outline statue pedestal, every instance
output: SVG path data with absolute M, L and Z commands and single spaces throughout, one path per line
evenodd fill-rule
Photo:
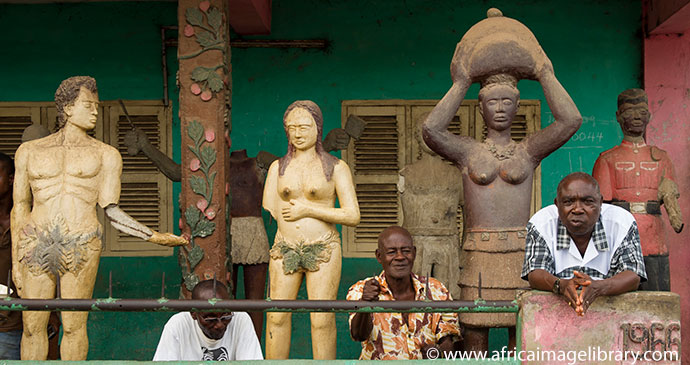
M 582 317 L 576 315 L 563 298 L 548 292 L 538 291 L 529 291 L 518 294 L 519 312 L 517 325 L 519 329 L 518 347 L 524 351 L 520 360 L 528 360 L 528 356 L 532 356 L 530 363 L 554 364 L 560 363 L 558 355 L 568 362 L 568 357 L 577 362 L 629 364 L 635 362 L 666 364 L 680 364 L 680 298 L 678 294 L 669 292 L 634 292 L 611 297 L 599 297 Z M 664 358 L 664 350 L 676 353 L 666 353 Z

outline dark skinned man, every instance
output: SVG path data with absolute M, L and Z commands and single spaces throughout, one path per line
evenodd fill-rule
M 638 228 L 632 214 L 619 207 L 602 203 L 602 197 L 596 180 L 586 173 L 576 172 L 565 177 L 558 185 L 555 204 L 542 209 L 531 218 L 527 226 L 526 250 L 522 278 L 528 281 L 533 289 L 552 291 L 563 297 L 579 316 L 584 314 L 597 297 L 616 295 L 637 289 L 639 282 L 647 280 L 641 251 Z
M 259 342 L 256 336 L 251 319 L 247 313 L 243 312 L 212 313 L 192 312 L 182 312 L 172 316 L 164 327 L 153 361 L 210 361 L 259 360 L 263 359 Z M 225 300 L 230 299 L 225 285 L 212 279 L 199 282 L 192 291 L 192 299 L 202 300 L 221 299 Z
M 434 346 L 440 353 L 453 350 L 454 340 L 460 337 L 456 313 L 357 313 L 350 315 L 350 331 L 353 339 L 362 342 L 361 360 L 376 359 L 425 359 L 428 351 Z M 367 301 L 388 300 L 451 300 L 449 292 L 438 280 L 415 275 L 411 270 L 417 253 L 410 234 L 404 227 L 390 226 L 379 235 L 376 256 L 384 271 L 377 276 L 359 281 L 350 288 L 346 299 Z

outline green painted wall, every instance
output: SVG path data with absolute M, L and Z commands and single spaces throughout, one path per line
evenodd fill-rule
M 263 149 L 281 156 L 287 146 L 281 125 L 284 109 L 295 99 L 313 99 L 323 109 L 326 131 L 340 126 L 340 101 L 354 99 L 440 99 L 450 86 L 449 63 L 457 41 L 471 25 L 484 18 L 488 6 L 496 6 L 530 27 L 555 65 L 556 74 L 579 108 L 586 121 L 577 136 L 543 163 L 543 202 L 553 201 L 553 187 L 566 173 L 579 170 L 590 171 L 598 153 L 616 144 L 621 138 L 614 114 L 617 93 L 626 88 L 641 85 L 640 1 L 560 1 L 532 0 L 481 2 L 469 0 L 347 1 L 274 1 L 272 36 L 246 38 L 303 39 L 322 38 L 330 40 L 327 50 L 271 49 L 233 49 L 233 149 L 246 148 L 251 156 Z M 59 81 L 74 74 L 90 74 L 98 79 L 101 99 L 161 99 L 160 44 L 158 26 L 176 24 L 176 3 L 114 3 L 22 5 L 0 5 L 0 51 L 0 101 L 50 101 Z M 90 316 L 90 359 L 150 359 L 163 324 L 169 315 L 95 313 Z M 179 273 L 174 257 L 156 258 L 102 258 L 95 294 L 98 298 L 107 296 L 108 271 L 112 271 L 114 297 L 159 297 L 161 271 L 167 272 L 167 296 L 174 297 L 179 288 L 176 277 Z M 358 279 L 378 273 L 379 267 L 374 259 L 345 259 L 338 299 L 344 299 L 347 288 Z M 291 358 L 311 357 L 308 315 L 294 315 Z M 338 358 L 357 358 L 360 346 L 349 338 L 345 315 L 338 315 Z M 523 99 L 543 99 L 542 124 L 546 127 L 552 120 L 538 83 L 522 80 L 520 87 Z M 174 144 L 179 147 L 179 122 L 174 120 Z M 265 214 L 269 236 L 275 233 L 275 222 L 269 223 Z M 474 86 L 467 97 L 475 99 L 478 88 Z M 303 289 L 299 298 L 307 298 Z

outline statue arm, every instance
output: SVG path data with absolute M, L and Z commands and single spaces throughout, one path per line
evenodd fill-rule
M 340 204 L 340 208 L 328 207 L 318 204 L 293 199 L 289 201 L 289 206 L 283 208 L 281 214 L 286 221 L 295 221 L 301 218 L 310 217 L 334 224 L 339 224 L 351 226 L 357 225 L 360 220 L 360 213 L 351 171 L 345 162 L 341 160 L 334 166 L 332 179 L 334 180 L 337 197 Z
M 174 161 L 151 144 L 145 132 L 141 130 L 137 129 L 127 133 L 124 138 L 124 142 L 127 147 L 128 154 L 135 157 L 140 151 L 167 177 L 171 180 L 177 182 L 181 181 L 181 165 L 174 162 Z
M 658 199 L 663 202 L 665 208 L 668 214 L 671 225 L 676 233 L 680 233 L 682 230 L 684 225 L 682 219 L 682 215 L 678 201 L 679 196 L 680 196 L 677 185 L 674 181 L 668 178 L 662 177 L 658 190 Z
M 277 186 L 278 182 L 279 166 L 279 161 L 275 160 L 270 166 L 265 181 L 262 201 L 262 205 L 264 209 L 270 213 L 273 218 L 277 219 L 278 215 L 277 216 L 278 199 L 281 199 L 278 195 L 278 190 Z
M 104 155 L 98 205 L 104 208 L 105 213 L 111 221 L 111 225 L 120 231 L 147 241 L 167 246 L 175 246 L 182 245 L 187 243 L 186 239 L 168 233 L 162 234 L 151 229 L 142 224 L 130 216 L 117 206 L 119 200 L 120 190 L 120 178 L 122 167 L 122 160 L 118 151 L 108 145 Z
M 119 231 L 149 242 L 172 247 L 187 244 L 187 240 L 182 237 L 177 236 L 170 233 L 160 233 L 149 228 L 130 216 L 115 204 L 111 204 L 105 208 L 105 213 L 112 223 L 110 224 Z
M 539 81 L 541 85 L 549 107 L 555 120 L 552 124 L 536 133 L 527 140 L 527 150 L 532 158 L 539 162 L 567 142 L 580 127 L 582 123 L 582 118 L 577 108 L 572 99 L 560 83 L 556 78 L 550 62 L 544 65 L 539 75 Z
M 355 313 L 352 318 L 350 324 L 350 333 L 353 340 L 361 342 L 366 341 L 369 337 L 373 328 L 373 322 L 371 313 Z
M 12 264 L 13 270 L 12 277 L 16 287 L 21 295 L 21 276 L 19 273 L 19 265 L 18 246 L 20 242 L 20 233 L 30 218 L 32 196 L 27 171 L 27 161 L 28 157 L 25 145 L 21 145 L 15 155 L 15 169 L 13 195 L 13 207 L 11 211 L 11 240 L 12 238 L 11 253 Z
M 422 129 L 422 135 L 425 143 L 434 151 L 443 157 L 454 162 L 459 162 L 466 155 L 471 143 L 477 142 L 470 138 L 462 138 L 455 135 L 447 130 L 450 124 L 461 104 L 472 81 L 468 77 L 464 77 L 457 80 L 429 114 L 424 122 Z
M 603 200 L 607 201 L 611 201 L 613 198 L 613 182 L 610 175 L 610 171 L 608 167 L 608 163 L 600 156 L 596 161 L 593 168 L 592 175 L 597 181 L 599 184 L 601 195 L 602 193 Z

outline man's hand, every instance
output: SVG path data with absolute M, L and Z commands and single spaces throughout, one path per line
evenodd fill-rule
M 421 352 L 423 359 L 429 359 L 429 354 L 436 355 L 436 357 L 432 357 L 432 359 L 444 358 L 444 354 L 453 350 L 454 343 L 453 336 L 449 335 L 442 338 L 435 344 L 426 344 L 421 348 Z M 433 347 L 437 350 L 434 352 L 429 352 Z
M 347 149 L 350 139 L 350 137 L 344 129 L 340 128 L 337 128 L 330 131 L 325 138 L 323 142 L 323 148 L 328 152 L 339 150 Z
M 579 286 L 575 280 L 575 278 L 570 279 L 562 279 L 560 282 L 560 294 L 562 294 L 570 307 L 578 314 L 581 307 L 580 299 L 577 290 Z
M 588 306 L 594 299 L 589 299 L 589 302 L 585 305 L 585 301 L 582 293 L 584 293 L 585 289 L 591 285 L 593 280 L 587 275 L 574 270 L 574 277 L 570 279 L 565 279 L 561 280 L 561 284 L 562 292 L 568 303 L 575 311 L 578 315 L 583 316 Z M 578 295 L 577 289 L 579 289 L 582 288 L 582 292 Z
M 589 307 L 594 301 L 599 296 L 603 295 L 603 289 L 604 281 L 598 281 L 592 280 L 590 276 L 586 274 L 575 271 L 574 274 L 577 278 L 590 284 L 582 285 L 582 290 L 579 296 L 581 304 L 582 309 L 582 313 L 579 315 L 584 315 Z
M 380 285 L 377 280 L 371 279 L 365 283 L 363 289 L 362 297 L 361 299 L 365 301 L 378 301 L 378 296 L 381 290 Z
M 165 246 L 171 247 L 184 245 L 188 244 L 188 240 L 183 237 L 175 235 L 171 233 L 160 233 L 154 230 L 152 236 L 148 240 L 148 242 L 154 243 Z

